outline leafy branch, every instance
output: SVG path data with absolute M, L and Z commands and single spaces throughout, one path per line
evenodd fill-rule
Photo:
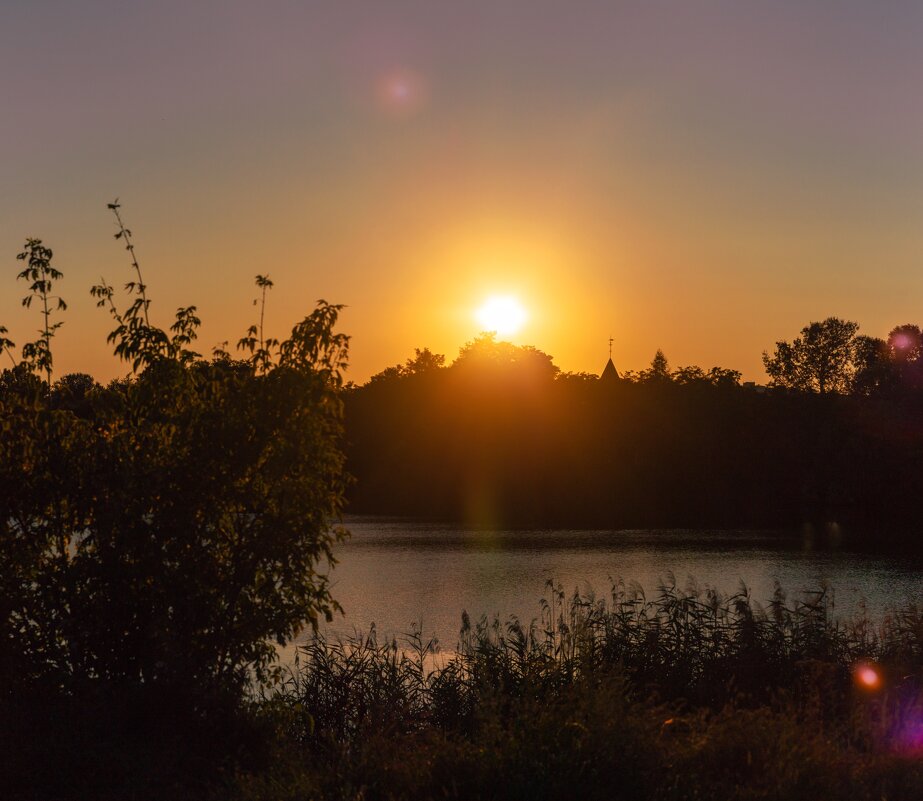
M 147 289 L 136 254 L 131 232 L 125 225 L 119 211 L 121 207 L 117 199 L 106 206 L 115 216 L 118 226 L 115 238 L 123 240 L 130 256 L 136 279 L 125 284 L 126 291 L 135 298 L 124 312 L 119 312 L 114 301 L 114 288 L 103 279 L 101 283 L 91 288 L 91 295 L 96 298 L 98 307 L 107 307 L 117 325 L 106 338 L 108 342 L 115 345 L 114 352 L 116 356 L 131 363 L 135 372 L 164 359 L 176 360 L 186 364 L 195 360 L 200 355 L 185 347 L 195 339 L 201 321 L 197 315 L 195 306 L 183 307 L 177 310 L 174 323 L 170 327 L 171 334 L 156 326 L 150 325 L 148 312 L 150 303 L 146 293 Z
M 264 334 L 264 326 L 267 291 L 275 286 L 268 276 L 257 275 L 255 279 L 256 286 L 261 289 L 261 297 L 253 301 L 254 305 L 260 304 L 260 315 L 259 324 L 250 326 L 245 336 L 239 340 L 237 346 L 239 350 L 248 350 L 251 354 L 251 364 L 262 373 L 266 373 L 272 363 L 271 348 L 279 348 L 279 340 L 273 338 L 265 339 Z
M 12 349 L 16 344 L 5 336 L 8 332 L 7 328 L 3 326 L 0 326 L 0 351 L 6 352 L 12 363 L 14 368 L 18 365 L 12 353 Z
M 319 374 L 331 388 L 338 388 L 342 386 L 342 372 L 347 367 L 348 359 L 349 335 L 334 332 L 338 317 L 344 306 L 340 304 L 330 304 L 321 299 L 313 312 L 293 327 L 291 336 L 279 345 L 279 366 L 296 370 L 313 372 Z
M 53 250 L 42 245 L 42 239 L 28 238 L 23 251 L 17 255 L 17 260 L 28 262 L 27 266 L 17 275 L 18 280 L 30 281 L 29 294 L 22 299 L 22 305 L 28 309 L 36 299 L 41 300 L 43 324 L 39 331 L 40 338 L 23 346 L 22 357 L 30 371 L 44 371 L 50 388 L 52 374 L 53 360 L 51 348 L 51 340 L 57 329 L 64 323 L 60 322 L 51 323 L 51 316 L 56 311 L 64 311 L 68 306 L 60 296 L 51 294 L 54 282 L 62 278 L 63 274 L 52 266 Z M 4 349 L 8 349 L 13 343 L 4 338 L 0 343 Z
M 118 225 L 118 231 L 114 236 L 116 240 L 124 240 L 126 249 L 130 255 L 132 265 L 137 277 L 137 281 L 128 282 L 124 287 L 130 292 L 137 292 L 139 297 L 136 303 L 143 311 L 145 325 L 149 326 L 148 308 L 150 303 L 146 295 L 146 285 L 143 280 L 140 266 L 136 256 L 134 244 L 131 239 L 132 233 L 124 224 L 119 211 L 121 207 L 117 198 L 111 203 L 107 204 L 107 208 L 112 210 Z

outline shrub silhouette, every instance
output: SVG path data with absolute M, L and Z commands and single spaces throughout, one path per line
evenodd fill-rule
M 105 688 L 131 688 L 154 696 L 182 686 L 184 696 L 201 698 L 216 693 L 239 698 L 250 681 L 272 678 L 276 643 L 282 644 L 337 610 L 324 571 L 335 562 L 331 548 L 343 534 L 332 525 L 340 515 L 345 483 L 341 449 L 341 373 L 347 361 L 348 337 L 334 331 L 340 307 L 322 302 L 283 341 L 265 340 L 242 361 L 223 353 L 208 361 L 189 349 L 199 324 L 195 307 L 180 308 L 168 332 L 149 322 L 149 301 L 128 231 L 118 217 L 118 238 L 127 242 L 137 280 L 129 283 L 130 306 L 119 311 L 112 288 L 104 282 L 92 291 L 116 322 L 109 340 L 118 356 L 132 365 L 132 376 L 103 388 L 86 376 L 68 376 L 51 388 L 50 324 L 45 326 L 38 355 L 28 352 L 17 367 L 0 375 L 0 639 L 0 684 L 5 698 L 78 696 Z M 39 296 L 48 295 L 48 280 L 39 275 Z M 40 240 L 28 240 L 35 253 Z

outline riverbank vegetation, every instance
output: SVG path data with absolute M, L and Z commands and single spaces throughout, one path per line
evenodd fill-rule
M 923 610 L 911 604 L 876 627 L 861 618 L 844 625 L 833 622 L 824 590 L 789 601 L 780 589 L 763 608 L 743 588 L 731 597 L 669 583 L 648 600 L 640 589 L 618 584 L 608 599 L 569 595 L 552 587 L 535 622 L 463 619 L 456 652 L 441 658 L 419 634 L 401 642 L 379 642 L 373 634 L 346 642 L 312 641 L 282 689 L 265 701 L 282 726 L 282 774 L 301 788 L 283 797 L 304 798 L 743 799 L 911 799 L 923 792 Z M 270 798 L 271 779 L 238 776 L 237 798 Z
M 449 520 L 482 527 L 644 528 L 681 527 L 807 529 L 814 544 L 878 547 L 889 543 L 919 550 L 918 528 L 923 516 L 915 491 L 923 466 L 923 370 L 919 328 L 900 325 L 886 341 L 858 336 L 855 325 L 832 319 L 806 327 L 793 343 L 781 342 L 766 360 L 772 378 L 768 386 L 742 385 L 732 369 L 671 368 L 660 352 L 649 369 L 620 378 L 560 373 L 548 354 L 482 336 L 465 346 L 452 364 L 427 350 L 346 392 L 348 468 L 357 479 L 350 492 L 350 511 Z
M 32 770 L 15 778 L 27 788 L 20 798 L 64 798 L 357 799 L 734 799 L 911 801 L 923 793 L 923 608 L 910 602 L 877 625 L 861 616 L 846 623 L 834 621 L 824 589 L 790 600 L 781 589 L 763 606 L 742 589 L 732 597 L 668 583 L 647 599 L 640 588 L 618 584 L 608 598 L 584 597 L 551 587 L 533 622 L 463 619 L 458 639 L 447 652 L 415 632 L 398 640 L 378 638 L 374 631 L 340 642 L 316 636 L 303 646 L 279 685 L 264 688 L 243 704 L 200 703 L 197 716 L 183 711 L 182 696 L 162 698 L 160 708 L 129 706 L 124 698 L 116 708 L 72 703 L 31 739 L 5 740 L 4 753 Z

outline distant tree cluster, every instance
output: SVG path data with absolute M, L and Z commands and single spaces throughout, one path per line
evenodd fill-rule
M 917 392 L 923 389 L 923 359 L 921 355 L 921 329 L 913 323 L 894 327 L 886 339 L 860 335 L 858 323 L 831 317 L 821 322 L 813 322 L 803 328 L 800 335 L 791 342 L 778 341 L 772 355 L 764 352 L 763 361 L 771 386 L 807 392 L 873 395 L 890 394 L 903 391 Z
M 769 388 L 742 385 L 738 370 L 686 366 L 673 370 L 660 350 L 648 368 L 613 381 L 559 371 L 548 354 L 483 335 L 464 346 L 452 364 L 427 350 L 346 393 L 349 469 L 357 478 L 350 495 L 352 511 L 449 518 L 479 525 L 648 526 L 792 526 L 843 523 L 870 530 L 896 530 L 919 521 L 923 514 L 911 501 L 923 464 L 923 434 L 915 421 L 923 408 L 921 336 L 917 326 L 899 326 L 885 341 L 858 336 L 858 325 L 833 318 L 807 326 L 792 343 L 779 342 L 773 355 L 766 355 Z
M 445 359 L 444 355 L 432 353 L 427 347 L 422 350 L 416 348 L 414 357 L 410 358 L 402 365 L 397 365 L 387 368 L 371 377 L 370 382 L 388 381 L 401 378 L 432 373 L 444 366 Z
M 453 370 L 484 374 L 488 373 L 518 375 L 530 374 L 537 379 L 556 379 L 560 381 L 596 381 L 600 376 L 584 372 L 563 372 L 554 364 L 551 356 L 532 346 L 516 346 L 509 342 L 497 341 L 495 333 L 486 332 L 462 346 L 457 358 L 450 366 Z M 740 384 L 741 372 L 714 366 L 707 371 L 697 366 L 687 366 L 671 371 L 666 355 L 658 348 L 649 368 L 639 371 L 625 371 L 620 378 L 630 383 L 671 382 L 682 385 L 705 384 L 716 386 L 735 386 Z M 373 375 L 369 380 L 371 384 L 393 381 L 417 375 L 431 374 L 446 367 L 445 356 L 425 349 L 415 349 L 415 355 L 402 364 L 395 365 Z
M 538 379 L 556 377 L 560 371 L 553 363 L 552 358 L 533 346 L 516 346 L 511 343 L 497 340 L 494 333 L 483 333 L 462 347 L 457 358 L 451 365 L 452 371 L 461 372 L 500 375 L 533 376 Z M 403 364 L 390 367 L 372 376 L 369 383 L 385 382 L 414 376 L 431 375 L 445 367 L 445 355 L 432 353 L 429 348 L 415 349 L 415 354 Z
M 631 371 L 625 371 L 621 376 L 623 380 L 633 383 L 660 382 L 671 382 L 681 385 L 700 385 L 709 384 L 715 386 L 736 386 L 740 384 L 741 373 L 735 370 L 718 367 L 713 367 L 706 371 L 702 368 L 694 365 L 680 367 L 673 371 L 669 370 L 669 363 L 663 351 L 658 349 L 653 357 L 650 367 L 637 372 Z

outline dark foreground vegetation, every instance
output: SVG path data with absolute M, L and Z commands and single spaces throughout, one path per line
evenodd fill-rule
M 128 696 L 115 707 L 73 703 L 50 719 L 35 719 L 28 739 L 10 738 L 3 746 L 20 770 L 4 786 L 21 788 L 14 798 L 58 798 L 349 799 L 734 799 L 911 801 L 923 797 L 923 609 L 910 604 L 877 627 L 864 620 L 834 624 L 822 590 L 801 601 L 787 601 L 781 591 L 762 609 L 743 590 L 732 598 L 668 585 L 649 601 L 638 590 L 619 586 L 605 601 L 552 591 L 534 623 L 464 620 L 456 652 L 443 654 L 417 633 L 399 641 L 378 641 L 374 633 L 338 643 L 317 637 L 304 647 L 282 684 L 238 705 L 213 701 L 191 717 L 184 696 L 163 698 L 157 707 L 139 706 Z M 44 709 L 32 703 L 24 717 Z
M 891 617 L 876 631 L 863 619 L 843 627 L 830 621 L 824 592 L 790 603 L 781 591 L 762 610 L 743 590 L 731 597 L 667 585 L 650 601 L 638 589 L 617 586 L 608 600 L 551 592 L 536 623 L 463 620 L 457 653 L 442 659 L 418 634 L 403 642 L 378 643 L 373 635 L 343 643 L 311 642 L 283 689 L 263 702 L 279 724 L 280 754 L 268 776 L 237 776 L 235 798 L 728 799 L 913 799 L 923 794 L 923 610 L 912 605 Z
M 923 506 L 916 501 L 923 467 L 923 362 L 920 332 L 916 326 L 897 327 L 885 341 L 857 335 L 857 325 L 833 318 L 807 327 L 793 343 L 780 342 L 766 359 L 769 387 L 741 385 L 736 371 L 687 367 L 671 370 L 660 352 L 648 370 L 621 377 L 562 374 L 546 353 L 484 336 L 466 345 L 452 365 L 427 350 L 346 393 L 349 470 L 357 479 L 351 490 L 350 508 L 353 512 L 436 518 L 489 527 L 732 527 L 797 529 L 811 525 L 821 541 L 828 531 L 854 545 L 880 545 L 887 540 L 918 549 Z
M 40 336 L 17 351 L 6 328 L 0 328 L 0 352 L 12 365 L 0 374 L 0 797 L 146 797 L 182 777 L 186 786 L 208 779 L 230 756 L 234 735 L 251 724 L 243 705 L 252 687 L 270 683 L 278 673 L 276 647 L 338 610 L 327 582 L 346 480 L 343 468 L 341 378 L 349 339 L 334 330 L 339 307 L 321 302 L 281 341 L 263 337 L 267 277 L 258 276 L 260 318 L 239 341 L 240 359 L 219 348 L 207 359 L 192 350 L 199 323 L 195 307 L 180 308 L 168 329 L 156 325 L 131 236 L 113 203 L 118 238 L 127 246 L 131 270 L 125 300 L 105 282 L 90 290 L 114 321 L 109 343 L 131 372 L 103 388 L 85 374 L 55 378 L 53 356 L 66 305 L 55 289 L 62 274 L 53 264 L 53 252 L 38 239 L 28 239 L 19 258 L 25 305 L 35 310 Z

